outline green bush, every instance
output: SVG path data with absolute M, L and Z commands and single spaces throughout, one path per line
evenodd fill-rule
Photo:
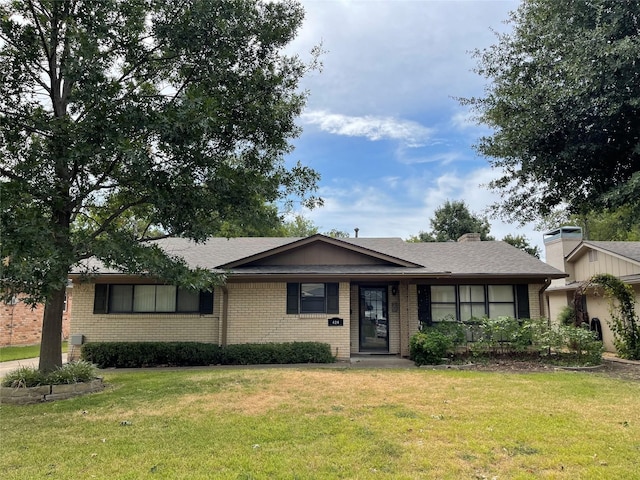
M 47 374 L 43 374 L 35 367 L 21 367 L 7 374 L 2 382 L 2 386 L 17 388 L 26 387 L 33 387 L 41 385 L 58 385 L 89 382 L 97 377 L 97 371 L 95 366 L 88 362 L 83 361 L 68 363 L 57 369 Z
M 414 361 L 417 366 L 426 365 L 433 365 L 442 363 L 448 352 L 452 352 L 454 348 L 454 343 L 452 339 L 444 333 L 433 327 L 428 327 L 412 336 L 410 340 L 410 359 Z
M 330 363 L 335 361 L 328 344 L 312 342 L 249 344 L 230 345 L 224 348 L 214 344 L 191 342 L 97 342 L 84 345 L 82 349 L 82 358 L 96 364 L 100 367 L 131 368 L 166 365 L 175 366 L 218 365 L 216 364 L 237 365 L 268 364 L 317 363 Z
M 602 363 L 603 344 L 598 338 L 596 333 L 591 331 L 584 323 L 582 327 L 560 325 L 557 330 L 558 340 L 558 350 L 567 349 L 574 358 L 576 363 L 582 365 L 598 365 Z
M 531 348 L 533 340 L 533 327 L 529 320 L 519 320 L 515 318 L 507 316 L 500 316 L 496 318 L 484 318 L 480 320 L 479 327 L 482 333 L 481 340 L 475 343 L 472 347 L 475 354 L 508 354 L 519 353 L 527 351 Z
M 220 364 L 222 357 L 221 349 L 218 345 L 193 342 L 97 342 L 85 344 L 82 349 L 82 358 L 97 365 L 101 368 L 111 367 L 120 368 L 134 368 L 165 365 L 172 366 L 188 366 Z
M 574 307 L 567 304 L 560 312 L 557 317 L 558 323 L 561 325 L 569 326 L 572 325 L 572 326 L 576 324 L 576 313 Z

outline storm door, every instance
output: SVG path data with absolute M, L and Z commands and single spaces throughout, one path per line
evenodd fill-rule
M 360 311 L 359 334 L 360 339 L 359 350 L 363 352 L 389 353 L 389 326 L 387 296 L 387 287 L 368 287 L 360 286 L 360 292 L 359 311 Z

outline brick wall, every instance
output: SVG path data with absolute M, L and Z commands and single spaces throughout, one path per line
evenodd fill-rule
M 28 345 L 39 344 L 41 339 L 42 323 L 43 318 L 44 306 L 40 305 L 33 309 L 22 302 L 18 301 L 14 304 L 8 304 L 0 301 L 0 346 L 21 345 Z M 62 338 L 67 339 L 69 335 L 70 323 L 70 315 L 72 296 L 72 289 L 67 289 L 67 308 L 63 315 L 62 330 Z
M 228 285 L 229 296 L 228 313 L 228 335 L 227 340 L 229 344 L 310 341 L 322 342 L 330 344 L 332 353 L 342 360 L 350 358 L 350 328 L 351 323 L 349 299 L 349 282 L 339 283 L 339 314 L 286 314 L 286 282 L 272 282 L 270 283 L 241 283 Z M 344 326 L 328 326 L 328 318 L 337 317 L 344 319 Z
M 341 283 L 339 289 L 339 314 L 286 315 L 286 283 L 232 283 L 228 285 L 228 323 L 227 344 L 308 341 L 329 342 L 333 354 L 340 359 L 349 359 L 349 332 L 350 328 L 349 305 L 349 283 Z M 214 295 L 214 315 L 184 314 L 93 314 L 93 301 L 95 288 L 93 284 L 75 285 L 75 301 L 71 324 L 71 334 L 83 334 L 86 342 L 99 341 L 194 341 L 219 344 L 221 340 L 221 315 L 224 296 L 219 288 Z M 335 316 L 343 318 L 345 326 L 329 328 L 327 319 Z M 70 358 L 79 357 L 79 348 L 70 347 Z
M 183 314 L 93 314 L 95 284 L 74 284 L 74 303 L 70 324 L 71 335 L 82 334 L 85 342 L 148 341 L 194 341 L 208 343 L 218 343 L 219 325 L 219 318 L 214 310 L 214 315 Z M 77 359 L 80 353 L 79 348 L 71 345 L 69 351 L 69 359 Z M 219 297 L 215 296 L 214 301 L 215 306 Z

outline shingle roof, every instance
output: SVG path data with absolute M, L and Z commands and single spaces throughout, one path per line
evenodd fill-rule
M 169 254 L 182 257 L 189 266 L 217 270 L 227 270 L 224 265 L 235 264 L 230 273 L 241 275 L 309 274 L 326 275 L 377 275 L 428 276 L 435 275 L 474 276 L 482 275 L 562 278 L 566 274 L 506 243 L 497 241 L 453 242 L 439 243 L 435 242 L 419 243 L 406 242 L 399 238 L 350 238 L 337 240 L 318 235 L 317 240 L 341 244 L 346 248 L 355 247 L 360 253 L 366 248 L 372 256 L 378 255 L 395 258 L 417 266 L 404 266 L 390 262 L 386 264 L 358 265 L 303 265 L 295 266 L 260 265 L 258 261 L 243 267 L 241 261 L 271 250 L 281 252 L 289 246 L 293 248 L 305 242 L 303 238 L 266 237 L 212 238 L 202 244 L 181 238 L 158 239 L 157 244 Z M 99 273 L 118 273 L 92 262 Z
M 279 273 L 322 273 L 331 274 L 348 273 L 395 274 L 432 274 L 448 272 L 454 275 L 496 275 L 547 276 L 559 278 L 565 276 L 562 272 L 506 243 L 490 241 L 475 242 L 417 243 L 406 242 L 399 238 L 373 238 L 362 237 L 341 239 L 345 246 L 352 245 L 417 264 L 421 267 L 380 266 L 382 265 L 360 266 L 321 265 L 317 266 L 283 267 L 269 266 L 238 267 L 231 270 L 238 273 L 272 274 Z M 182 238 L 164 239 L 158 242 L 167 253 L 182 256 L 189 265 L 212 269 L 267 251 L 299 242 L 302 238 L 262 237 L 242 238 L 211 238 L 207 242 L 198 244 Z

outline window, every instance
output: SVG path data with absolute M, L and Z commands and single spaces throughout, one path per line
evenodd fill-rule
M 418 286 L 419 313 L 420 321 L 428 326 L 432 322 L 451 320 L 468 321 L 474 318 L 507 316 L 521 318 L 529 318 L 529 310 L 528 285 L 444 285 Z
M 452 285 L 450 286 L 431 286 L 431 315 L 432 321 L 436 322 L 446 320 L 454 320 L 457 318 L 456 311 L 456 287 Z
M 95 289 L 94 308 L 94 313 L 193 313 L 210 314 L 213 310 L 213 292 L 195 291 L 169 285 L 126 285 L 114 284 L 110 285 L 98 284 Z
M 488 285 L 489 315 L 490 318 L 496 318 L 500 316 L 509 316 L 513 317 L 515 314 L 515 303 L 513 286 L 509 285 Z
M 483 285 L 459 285 L 460 301 L 460 320 L 465 321 L 475 318 L 481 318 L 486 315 L 485 296 L 485 289 Z
M 287 283 L 287 297 L 286 308 L 287 314 L 331 313 L 339 313 L 338 283 Z

